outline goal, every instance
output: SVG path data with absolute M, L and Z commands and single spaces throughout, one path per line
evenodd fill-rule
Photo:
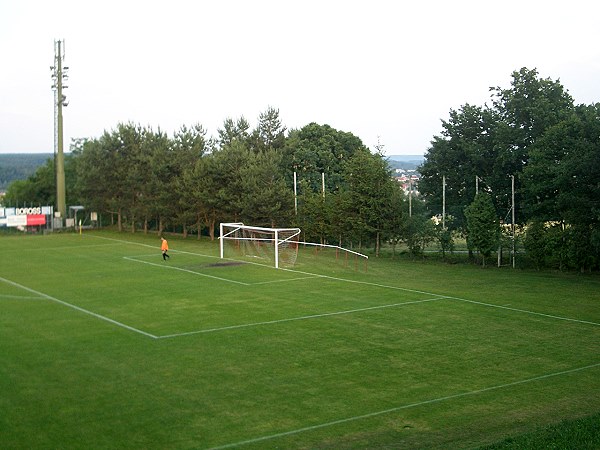
M 220 258 L 238 257 L 261 260 L 265 263 L 274 264 L 275 268 L 288 267 L 295 265 L 298 253 L 298 237 L 302 231 L 298 228 L 275 228 L 248 226 L 241 223 L 220 223 Z

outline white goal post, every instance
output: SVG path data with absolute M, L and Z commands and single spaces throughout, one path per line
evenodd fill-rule
M 225 250 L 226 246 L 236 248 L 239 255 L 251 257 L 273 259 L 275 268 L 279 268 L 281 263 L 292 265 L 295 263 L 298 251 L 298 237 L 302 231 L 298 228 L 274 228 L 251 226 L 244 225 L 243 223 L 221 223 L 219 239 L 220 241 L 220 257 L 225 259 Z

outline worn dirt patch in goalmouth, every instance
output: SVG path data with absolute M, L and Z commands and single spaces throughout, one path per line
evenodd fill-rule
M 204 267 L 227 267 L 238 266 L 246 264 L 247 263 L 241 262 L 229 261 L 231 262 L 223 262 L 208 264 Z

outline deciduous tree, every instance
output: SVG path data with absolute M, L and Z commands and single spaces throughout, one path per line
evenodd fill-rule
M 481 191 L 475 197 L 474 201 L 466 208 L 465 213 L 467 224 L 467 241 L 470 248 L 479 252 L 483 256 L 482 264 L 485 268 L 485 258 L 490 257 L 491 253 L 498 248 L 500 232 L 499 221 L 490 195 Z

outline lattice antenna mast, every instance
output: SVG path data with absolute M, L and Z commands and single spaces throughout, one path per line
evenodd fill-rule
M 68 80 L 68 67 L 63 67 L 64 55 L 64 41 L 59 40 L 54 42 L 54 48 L 55 52 L 54 61 L 54 65 L 50 67 L 53 83 L 52 88 L 54 91 L 54 148 L 56 179 L 57 210 L 62 218 L 66 217 L 66 197 L 63 142 L 63 126 L 62 107 L 69 105 L 62 90 L 69 87 L 63 83 Z

